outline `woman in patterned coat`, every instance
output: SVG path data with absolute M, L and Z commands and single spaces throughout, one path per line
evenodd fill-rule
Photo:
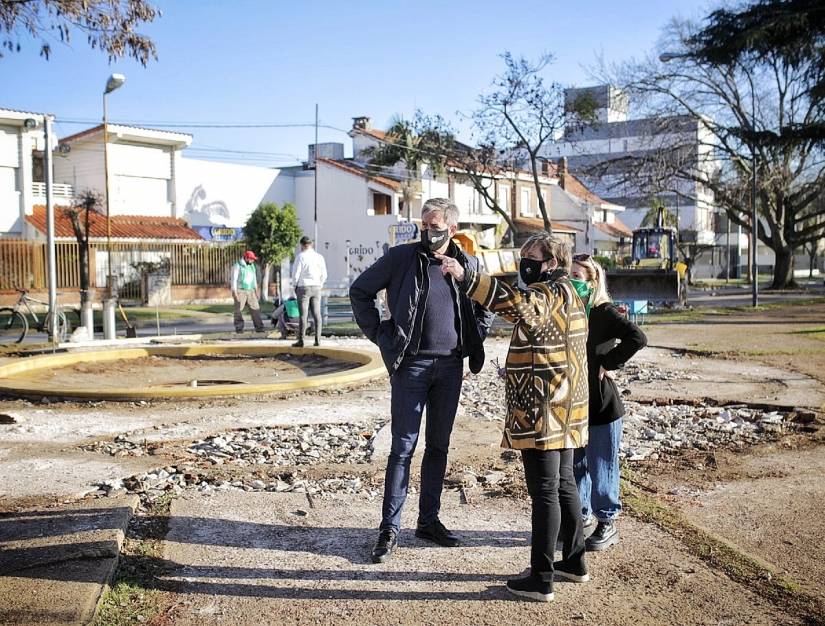
M 544 231 L 531 237 L 522 247 L 519 274 L 527 289 L 514 288 L 492 276 L 466 269 L 448 257 L 442 257 L 442 272 L 451 274 L 472 299 L 514 324 L 505 368 L 507 412 L 502 446 L 521 450 L 527 485 L 532 502 L 532 539 L 530 573 L 525 577 L 507 581 L 507 590 L 516 595 L 545 602 L 553 599 L 554 576 L 581 583 L 589 580 L 586 567 L 580 503 L 573 472 L 573 450 L 586 446 L 588 434 L 587 319 L 584 306 L 568 277 L 572 256 L 567 244 Z M 561 530 L 563 560 L 554 563 L 554 549 Z

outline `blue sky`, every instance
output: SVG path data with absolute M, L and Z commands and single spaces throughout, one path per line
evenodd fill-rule
M 144 68 L 131 60 L 109 64 L 105 55 L 88 47 L 80 33 L 69 47 L 53 41 L 53 56 L 48 62 L 38 56 L 38 41 L 24 38 L 22 53 L 8 53 L 0 62 L 0 107 L 56 114 L 58 135 L 67 135 L 91 125 L 101 116 L 101 91 L 110 72 L 125 73 L 128 82 L 108 99 L 110 120 L 129 122 L 312 124 L 315 102 L 319 103 L 321 123 L 348 130 L 353 116 L 368 115 L 377 127 L 386 127 L 394 114 L 411 116 L 417 107 L 458 122 L 458 111 L 471 111 L 477 97 L 503 67 L 498 55 L 505 50 L 533 58 L 545 50 L 556 54 L 556 61 L 546 72 L 546 77 L 566 85 L 591 84 L 586 68 L 600 55 L 613 62 L 644 55 L 653 48 L 669 18 L 702 16 L 702 4 L 689 0 L 556 0 L 508 2 L 480 0 L 377 2 L 316 1 L 311 3 L 256 0 L 182 0 L 156 3 L 165 15 L 142 30 L 154 39 L 160 59 Z M 175 129 L 195 134 L 191 156 L 233 160 L 260 165 L 291 164 L 304 157 L 314 131 L 309 127 L 277 129 Z M 350 143 L 343 132 L 322 129 L 319 140 Z M 73 124 L 67 120 L 88 120 L 89 124 Z

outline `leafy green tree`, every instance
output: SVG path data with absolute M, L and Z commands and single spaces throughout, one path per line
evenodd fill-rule
M 262 203 L 251 214 L 244 227 L 244 237 L 247 247 L 254 252 L 266 266 L 267 274 L 270 266 L 275 268 L 279 295 L 282 293 L 281 284 L 280 268 L 282 261 L 288 257 L 294 259 L 296 248 L 302 232 L 294 205 L 287 203 L 280 207 L 275 203 Z
M 675 213 L 666 208 L 663 202 L 657 197 L 653 197 L 651 201 L 651 207 L 644 215 L 640 224 L 641 227 L 654 227 L 658 226 L 659 212 L 662 211 L 662 219 L 664 227 L 678 228 L 677 218 Z
M 689 41 L 696 56 L 714 65 L 729 65 L 735 62 L 762 62 L 777 57 L 794 69 L 802 68 L 806 73 L 807 96 L 813 101 L 825 101 L 825 74 L 821 71 L 825 64 L 825 7 L 821 0 L 760 0 L 747 6 L 714 10 L 706 19 L 703 28 L 694 34 Z M 825 140 L 825 124 L 820 121 L 805 124 L 789 125 L 781 129 L 781 134 L 792 134 Z
M 428 119 L 417 111 L 415 119 L 411 122 L 398 116 L 391 124 L 381 144 L 365 151 L 370 160 L 370 164 L 376 168 L 392 167 L 398 163 L 403 163 L 405 174 L 402 184 L 402 196 L 407 219 L 411 219 L 413 201 L 420 191 L 422 170 L 426 165 L 436 174 L 444 173 L 445 150 L 451 137 L 442 134 L 431 128 Z

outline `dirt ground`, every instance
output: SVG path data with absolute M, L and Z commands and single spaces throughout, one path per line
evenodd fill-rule
M 690 350 L 722 356 L 734 361 L 751 361 L 805 374 L 825 384 L 825 303 L 818 302 L 813 304 L 779 307 L 774 307 L 755 313 L 747 311 L 733 314 L 707 312 L 699 322 L 659 324 L 648 325 L 645 329 L 651 345 L 656 346 Z
M 313 354 L 297 356 L 287 354 L 268 357 L 254 357 L 206 355 L 183 357 L 153 356 L 102 363 L 85 362 L 45 371 L 24 372 L 13 377 L 21 380 L 34 379 L 46 386 L 69 391 L 83 387 L 93 377 L 95 387 L 102 389 L 122 388 L 125 380 L 136 385 L 170 387 L 187 386 L 195 380 L 199 386 L 214 384 L 262 384 L 280 382 L 335 372 L 353 368 L 356 364 Z
M 685 378 L 633 385 L 631 398 L 645 401 L 712 400 L 813 409 L 816 417 L 773 441 L 737 453 L 689 451 L 629 466 L 628 486 L 678 513 L 684 528 L 698 528 L 763 568 L 764 579 L 736 573 L 674 526 L 654 521 L 631 509 L 621 522 L 622 543 L 591 561 L 594 580 L 587 585 L 562 584 L 551 608 L 509 601 L 501 592 L 501 581 L 524 567 L 525 496 L 517 457 L 500 451 L 500 422 L 459 414 L 451 445 L 449 479 L 454 481 L 464 470 L 504 472 L 506 480 L 471 497 L 469 506 L 448 503 L 460 529 L 471 532 L 485 520 L 514 530 L 518 543 L 472 546 L 455 559 L 446 551 L 427 549 L 406 533 L 404 547 L 389 568 L 377 569 L 364 562 L 378 515 L 377 502 L 332 501 L 301 518 L 290 503 L 252 505 L 261 494 L 235 494 L 250 504 L 225 502 L 225 518 L 236 523 L 220 532 L 251 532 L 249 551 L 182 541 L 186 520 L 215 518 L 215 499 L 175 501 L 169 519 L 169 534 L 152 588 L 160 591 L 153 624 L 248 624 L 261 623 L 412 624 L 416 623 L 757 624 L 825 623 L 825 578 L 822 503 L 825 492 L 825 438 L 821 431 L 825 399 L 825 304 L 773 308 L 755 313 L 710 314 L 688 323 L 644 324 L 651 348 L 639 356 Z M 0 511 L 80 495 L 101 478 L 123 476 L 168 464 L 181 452 L 181 444 L 234 428 L 329 421 L 386 421 L 390 394 L 386 380 L 347 390 L 330 390 L 301 395 L 168 403 L 36 403 L 0 399 L 0 413 L 15 421 L 0 427 Z M 78 446 L 122 435 L 157 446 L 146 456 L 117 458 L 83 450 Z M 306 476 L 335 476 L 346 469 L 379 488 L 383 477 L 383 458 L 365 466 L 312 466 Z M 308 527 L 305 536 L 267 534 L 271 525 Z M 507 340 L 488 340 L 488 357 L 504 357 Z M 772 578 L 783 581 L 781 594 L 764 591 Z M 323 529 L 344 528 L 345 546 Z M 344 345 L 367 347 L 364 340 L 341 340 Z M 284 567 L 305 573 L 284 575 Z

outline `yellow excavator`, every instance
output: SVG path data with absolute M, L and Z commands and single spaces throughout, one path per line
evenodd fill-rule
M 607 282 L 610 293 L 614 300 L 623 302 L 646 301 L 652 304 L 670 307 L 687 305 L 686 275 L 687 265 L 677 259 L 677 234 L 675 229 L 663 226 L 663 209 L 660 209 L 656 227 L 639 228 L 633 231 L 632 252 L 629 262 L 623 267 L 607 270 Z

